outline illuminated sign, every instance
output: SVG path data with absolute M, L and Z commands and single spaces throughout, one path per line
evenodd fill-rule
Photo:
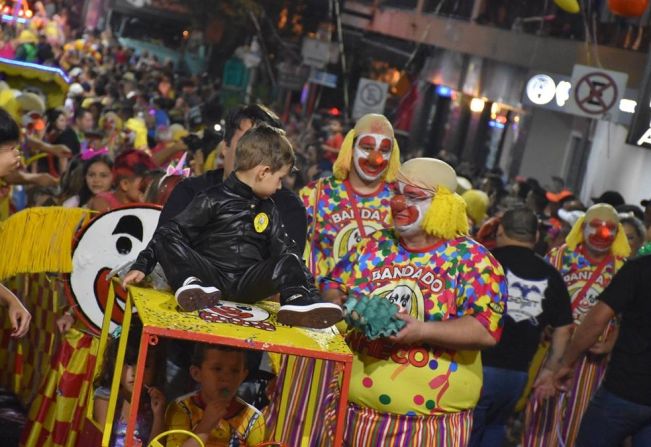
M 522 101 L 523 105 L 528 105 L 575 115 L 579 115 L 586 116 L 583 113 L 579 114 L 569 107 L 570 100 L 573 93 L 571 78 L 567 76 L 549 73 L 534 73 L 530 74 L 524 90 Z M 623 124 L 628 125 L 633 114 L 636 108 L 636 101 L 629 99 L 623 98 L 618 100 L 617 105 L 612 108 L 618 107 L 611 115 L 611 120 Z M 631 98 L 636 96 L 636 92 L 630 89 L 625 89 L 626 97 Z
M 543 74 L 534 75 L 527 83 L 526 88 L 526 94 L 530 101 L 538 105 L 545 105 L 552 101 L 556 93 L 556 85 L 554 81 L 550 76 Z
M 629 144 L 651 149 L 651 59 L 647 59 L 647 62 L 637 98 L 637 105 L 639 106 L 634 108 L 634 112 L 629 129 L 626 142 Z

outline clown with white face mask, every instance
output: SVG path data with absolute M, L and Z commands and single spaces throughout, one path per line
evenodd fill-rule
M 305 259 L 317 281 L 332 270 L 336 262 L 355 245 L 375 231 L 390 227 L 391 221 L 389 206 L 392 195 L 392 184 L 399 166 L 399 151 L 392 126 L 384 116 L 375 114 L 368 114 L 359 119 L 354 128 L 347 133 L 333 167 L 334 175 L 312 183 L 301 190 L 300 195 L 307 210 L 308 220 L 308 235 L 306 247 Z
M 552 249 L 546 259 L 559 270 L 564 280 L 571 298 L 572 313 L 575 325 L 579 325 L 584 317 L 597 302 L 597 298 L 605 289 L 630 252 L 628 241 L 615 209 L 607 204 L 596 204 L 589 208 L 584 216 L 579 218 L 566 238 L 566 243 L 560 247 Z M 558 432 L 564 445 L 573 447 L 581 419 L 592 396 L 602 381 L 608 360 L 608 356 L 614 345 L 618 330 L 614 320 L 597 343 L 591 348 L 590 353 L 579 359 L 571 384 L 565 395 L 567 410 L 562 414 L 553 410 L 558 404 L 558 397 L 541 402 L 529 401 L 525 421 L 524 446 L 558 446 Z
M 342 258 L 321 285 L 326 297 L 335 294 L 391 300 L 402 308 L 399 317 L 407 324 L 396 336 L 371 341 L 358 331 L 349 332 L 346 338 L 354 356 L 344 445 L 359 447 L 369 445 L 431 446 L 440 444 L 466 446 L 469 438 L 473 408 L 478 400 L 482 384 L 480 349 L 492 346 L 499 340 L 507 294 L 506 281 L 501 267 L 484 246 L 469 238 L 465 202 L 455 191 L 457 181 L 455 171 L 443 161 L 429 158 L 419 158 L 406 161 L 397 172 L 397 193 L 390 202 L 394 228 L 373 233 Z M 379 427 L 392 427 L 386 431 Z

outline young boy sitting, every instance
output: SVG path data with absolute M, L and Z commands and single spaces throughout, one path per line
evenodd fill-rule
M 247 375 L 245 351 L 227 346 L 200 343 L 195 346 L 190 369 L 191 376 L 200 386 L 199 390 L 178 398 L 169 405 L 166 414 L 166 425 L 168 430 L 179 429 L 190 430 L 199 436 L 207 447 L 226 445 L 256 445 L 264 441 L 265 429 L 264 418 L 259 411 L 236 396 L 237 390 Z M 196 441 L 184 435 L 171 435 L 167 441 L 167 447 L 197 447 Z
M 296 252 L 295 244 L 288 238 L 275 205 L 270 196 L 281 187 L 282 178 L 290 173 L 295 159 L 293 150 L 283 131 L 261 123 L 247 131 L 237 144 L 235 170 L 224 182 L 197 195 L 181 213 L 156 231 L 149 245 L 163 269 L 181 308 L 188 311 L 214 306 L 221 297 L 238 302 L 253 303 L 279 293 L 281 306 L 276 319 L 282 324 L 315 328 L 327 328 L 342 319 L 342 310 L 338 305 L 322 301 L 314 285 L 313 278 Z M 147 272 L 143 266 L 147 264 L 142 252 L 124 279 L 123 286 L 142 280 Z

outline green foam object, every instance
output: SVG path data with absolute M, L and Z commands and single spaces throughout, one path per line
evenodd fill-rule
M 404 327 L 406 323 L 396 317 L 399 309 L 398 306 L 384 298 L 363 296 L 359 299 L 352 297 L 348 299 L 344 305 L 344 316 L 345 320 L 349 326 L 362 332 L 370 340 L 388 337 L 396 334 Z

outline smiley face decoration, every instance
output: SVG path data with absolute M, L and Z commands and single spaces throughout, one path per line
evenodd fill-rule
M 67 292 L 68 298 L 78 317 L 94 334 L 100 332 L 106 307 L 109 285 L 108 274 L 115 268 L 135 259 L 141 250 L 145 248 L 152 237 L 159 219 L 160 207 L 145 204 L 115 209 L 100 215 L 91 221 L 77 233 L 73 248 L 73 269 L 67 280 Z M 115 290 L 117 299 L 111 318 L 111 331 L 122 322 L 127 291 L 116 285 Z

